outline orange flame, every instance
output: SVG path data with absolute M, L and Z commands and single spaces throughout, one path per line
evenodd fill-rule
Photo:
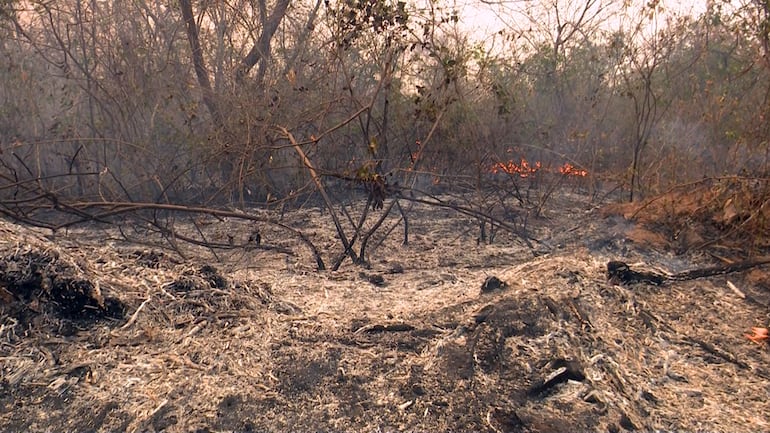
M 490 169 L 491 173 L 495 174 L 500 173 L 506 173 L 512 175 L 518 175 L 519 177 L 526 178 L 534 175 L 539 171 L 543 171 L 550 172 L 551 170 L 542 167 L 542 163 L 538 161 L 532 164 L 522 157 L 519 164 L 511 160 L 504 162 L 498 162 L 492 165 Z M 588 176 L 588 171 L 583 169 L 578 168 L 569 163 L 566 163 L 558 168 L 558 172 L 563 175 L 567 176 L 584 177 Z
M 559 168 L 559 172 L 564 175 L 572 176 L 585 177 L 589 174 L 587 170 L 577 168 L 571 164 L 566 163 Z
M 493 165 L 490 171 L 494 174 L 501 172 L 513 175 L 518 175 L 523 178 L 533 175 L 542 168 L 542 164 L 538 160 L 534 165 L 530 165 L 523 157 L 518 165 L 510 159 L 508 162 L 499 162 Z

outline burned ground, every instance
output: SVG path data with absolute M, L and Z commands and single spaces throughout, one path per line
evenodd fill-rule
M 770 431 L 766 400 L 770 387 L 770 351 L 743 336 L 752 327 L 770 323 L 770 286 L 766 268 L 696 280 L 622 286 L 606 281 L 607 262 L 617 259 L 649 270 L 677 272 L 714 263 L 700 248 L 681 249 L 670 232 L 632 217 L 635 210 L 599 208 L 584 197 L 565 192 L 552 199 L 544 215 L 528 226 L 546 252 L 536 257 L 516 239 L 500 232 L 491 246 L 477 241 L 478 223 L 448 210 L 418 206 L 411 210 L 409 245 L 401 245 L 400 227 L 386 239 L 374 239 L 367 270 L 347 263 L 338 271 L 315 271 L 312 255 L 298 242 L 260 226 L 261 243 L 276 249 L 229 249 L 214 256 L 204 249 L 189 249 L 186 260 L 123 242 L 111 229 L 90 228 L 51 237 L 2 221 L 0 277 L 4 291 L 0 329 L 0 423 L 9 431 L 418 431 L 614 431 L 646 430 Z M 325 252 L 339 249 L 328 214 L 315 209 L 285 214 L 286 223 L 301 228 Z M 206 225 L 208 239 L 246 243 L 254 225 L 212 218 Z M 83 298 L 69 303 L 51 289 L 57 277 Z M 656 235 L 639 238 L 641 229 Z M 721 227 L 703 224 L 705 231 Z

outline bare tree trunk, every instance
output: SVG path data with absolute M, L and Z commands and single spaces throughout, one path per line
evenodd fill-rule
M 202 49 L 200 43 L 198 29 L 195 20 L 190 0 L 179 0 L 181 10 L 186 27 L 188 39 L 190 44 L 193 64 L 197 79 L 202 91 L 203 101 L 212 116 L 216 126 L 222 126 L 222 117 L 215 100 L 213 91 L 203 56 Z
M 258 40 L 244 59 L 236 72 L 236 80 L 241 81 L 258 62 L 262 61 L 258 75 L 260 79 L 264 76 L 266 64 L 270 54 L 270 43 L 281 21 L 286 13 L 290 0 L 278 0 L 271 14 L 267 18 L 267 10 L 265 0 L 259 0 L 259 5 L 262 23 L 262 32 Z

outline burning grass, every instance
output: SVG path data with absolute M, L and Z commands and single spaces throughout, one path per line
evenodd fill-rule
M 532 177 L 539 172 L 551 173 L 552 172 L 560 174 L 564 176 L 579 177 L 584 177 L 588 176 L 588 171 L 577 167 L 569 163 L 565 163 L 554 170 L 544 166 L 540 161 L 531 163 L 522 157 L 518 163 L 512 160 L 505 162 L 497 162 L 491 166 L 490 171 L 492 174 L 503 173 L 514 175 L 524 178 Z

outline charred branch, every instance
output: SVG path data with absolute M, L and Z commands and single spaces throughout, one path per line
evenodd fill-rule
M 166 211 L 179 214 L 192 214 L 207 215 L 219 218 L 229 218 L 257 222 L 275 226 L 297 238 L 310 250 L 315 260 L 317 269 L 324 270 L 325 265 L 319 251 L 309 238 L 300 231 L 276 219 L 239 212 L 213 208 L 154 203 L 106 202 L 79 202 L 67 203 L 59 199 L 54 195 L 49 193 L 40 197 L 48 200 L 53 204 L 46 207 L 57 212 L 61 216 L 75 217 L 64 222 L 53 222 L 42 218 L 31 216 L 31 211 L 35 208 L 30 208 L 28 213 L 15 212 L 11 209 L 0 207 L 0 213 L 12 219 L 21 223 L 52 230 L 54 232 L 90 222 L 97 222 L 105 224 L 113 224 L 116 217 L 124 217 L 130 215 L 138 215 L 144 211 Z M 154 219 L 147 221 L 173 246 L 177 240 L 211 249 L 233 248 L 234 245 L 214 243 L 204 237 L 197 239 L 179 234 L 168 226 Z M 290 252 L 285 249 L 276 246 L 260 245 L 249 245 L 249 248 L 256 248 L 284 253 Z M 179 251 L 178 247 L 173 248 Z
M 770 258 L 760 258 L 756 259 L 748 260 L 717 266 L 700 268 L 673 274 L 664 274 L 653 272 L 642 272 L 632 270 L 629 265 L 621 261 L 611 261 L 607 263 L 607 276 L 609 280 L 615 283 L 624 284 L 643 283 L 656 285 L 660 285 L 667 281 L 684 281 L 697 279 L 740 272 L 770 263 Z

